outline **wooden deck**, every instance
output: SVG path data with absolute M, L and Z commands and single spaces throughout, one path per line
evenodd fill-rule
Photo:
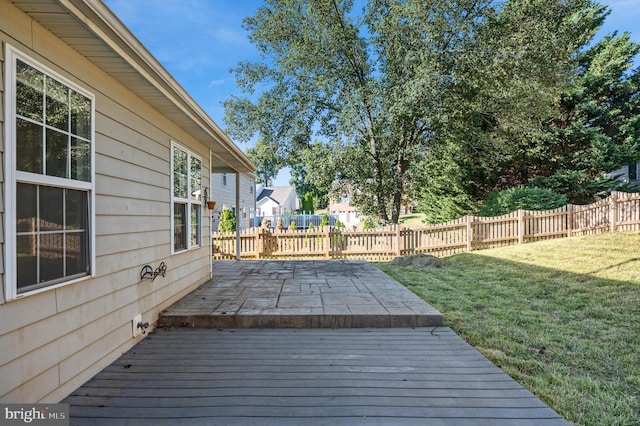
M 495 366 L 448 328 L 369 329 L 246 329 L 228 330 L 183 328 L 157 331 L 77 390 L 63 402 L 70 403 L 71 425 L 234 425 L 238 424 L 283 425 L 465 425 L 567 425 L 563 419 Z

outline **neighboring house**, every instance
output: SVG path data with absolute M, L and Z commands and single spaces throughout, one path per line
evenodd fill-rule
M 623 182 L 628 184 L 632 186 L 640 186 L 639 172 L 640 170 L 640 162 L 636 163 L 632 163 L 608 174 L 610 177 L 616 177 Z
M 300 204 L 294 186 L 263 187 L 261 184 L 256 189 L 256 207 L 257 217 L 274 216 L 290 212 L 294 212 L 300 208 Z
M 211 175 L 211 200 L 216 201 L 216 206 L 212 214 L 212 230 L 216 231 L 218 228 L 220 216 L 222 209 L 227 208 L 232 210 L 236 216 L 236 223 L 240 223 L 240 229 L 246 229 L 252 226 L 255 215 L 256 208 L 255 183 L 255 176 L 249 173 L 242 173 L 238 176 L 240 181 L 239 200 L 240 210 L 236 210 L 236 173 L 215 173 Z
M 349 199 L 345 197 L 334 202 L 329 203 L 327 210 L 329 214 L 334 216 L 341 222 L 349 229 L 358 226 L 361 222 L 361 217 L 356 207 L 352 206 L 349 201 Z
M 1 140 L 0 219 L 3 225 L 0 241 L 0 276 L 3 282 L 0 307 L 0 401 L 7 403 L 58 402 L 133 346 L 144 336 L 138 323 L 157 321 L 157 314 L 211 277 L 210 213 L 204 202 L 212 173 L 254 173 L 254 165 L 100 0 L 0 0 L 0 113 Z M 161 272 L 160 263 L 166 264 L 166 275 L 158 275 L 153 281 L 140 277 L 147 268 Z

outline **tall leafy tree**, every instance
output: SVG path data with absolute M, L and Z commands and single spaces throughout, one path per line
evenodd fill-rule
M 258 179 L 258 182 L 266 186 L 271 186 L 274 180 L 277 176 L 279 172 L 285 165 L 285 159 L 279 155 L 277 147 L 263 139 L 259 139 L 254 146 L 246 150 L 246 154 L 251 161 L 256 165 L 257 169 L 256 175 Z
M 443 108 L 443 95 L 452 83 L 457 58 L 464 53 L 489 0 L 463 0 L 453 3 L 447 0 L 416 1 L 371 0 L 362 17 L 353 14 L 353 0 L 270 0 L 245 22 L 250 38 L 264 57 L 261 63 L 242 63 L 235 72 L 239 86 L 251 95 L 260 83 L 266 85 L 255 101 L 242 97 L 233 97 L 226 102 L 225 120 L 232 135 L 240 140 L 247 140 L 256 133 L 290 152 L 309 143 L 315 132 L 341 148 L 342 178 L 350 183 L 354 193 L 354 201 L 366 213 L 374 214 L 383 222 L 397 222 L 410 164 L 419 158 L 441 120 L 440 113 Z
M 578 201 L 586 192 L 592 195 L 602 189 L 601 175 L 622 165 L 633 157 L 637 141 L 638 99 L 637 76 L 628 70 L 638 47 L 626 37 L 609 37 L 589 48 L 589 43 L 608 15 L 607 8 L 591 1 L 520 1 L 512 0 L 487 18 L 463 72 L 455 87 L 455 117 L 450 128 L 439 134 L 442 139 L 413 170 L 417 183 L 415 197 L 429 218 L 450 219 L 469 212 L 493 190 L 501 190 L 521 185 L 542 186 L 566 194 L 571 201 Z
M 313 204 L 318 208 L 324 208 L 328 205 L 330 192 L 334 181 L 337 177 L 338 167 L 335 160 L 334 149 L 329 145 L 319 141 L 315 141 L 307 147 L 298 149 L 289 156 L 288 164 L 291 169 L 291 178 L 290 183 L 295 186 L 297 194 L 300 199 L 310 194 L 313 199 Z
M 579 55 L 574 84 L 562 93 L 558 111 L 547 123 L 545 130 L 549 134 L 540 150 L 541 156 L 531 161 L 531 167 L 536 167 L 537 175 L 531 180 L 530 184 L 551 189 L 558 193 L 565 194 L 572 203 L 587 203 L 593 201 L 594 196 L 607 192 L 620 183 L 605 176 L 603 172 L 611 172 L 640 158 L 640 69 L 632 70 L 633 59 L 640 51 L 640 44 L 632 42 L 628 33 L 618 36 L 615 32 L 607 36 Z

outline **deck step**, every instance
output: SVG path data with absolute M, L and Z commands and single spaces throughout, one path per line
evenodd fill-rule
M 442 314 L 409 290 L 369 263 L 362 261 L 330 260 L 326 261 L 262 261 L 214 261 L 212 279 L 161 313 L 159 320 L 159 326 L 198 328 L 395 328 L 442 326 L 443 322 Z
M 334 329 L 345 328 L 397 328 L 420 327 L 430 327 L 443 326 L 443 316 L 438 311 L 432 314 L 409 315 L 284 315 L 189 315 L 161 314 L 159 322 L 162 326 L 196 328 L 216 328 L 220 329 L 231 328 L 330 328 Z

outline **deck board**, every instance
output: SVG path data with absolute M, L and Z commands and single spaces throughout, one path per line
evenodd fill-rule
M 447 327 L 406 329 L 282 329 L 272 330 L 248 329 L 228 330 L 206 329 L 180 329 L 158 330 L 69 396 L 64 402 L 70 404 L 71 424 L 94 425 L 111 424 L 126 425 L 271 424 L 278 425 L 335 424 L 356 425 L 360 424 L 419 425 L 429 424 L 552 425 L 567 424 L 562 418 L 487 360 Z

